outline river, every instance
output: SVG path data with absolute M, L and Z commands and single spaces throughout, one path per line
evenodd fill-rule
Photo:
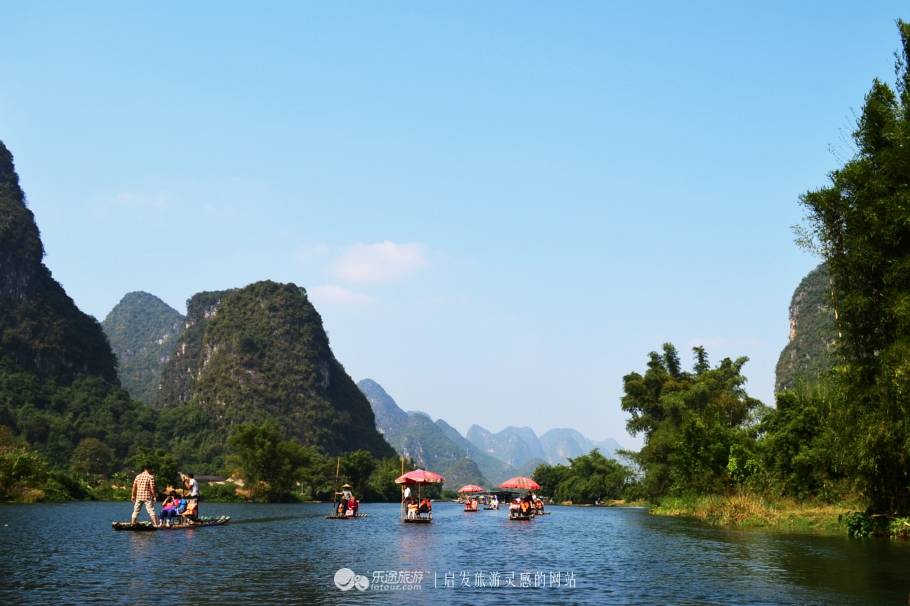
M 437 503 L 433 525 L 400 524 L 397 505 L 363 504 L 367 518 L 347 521 L 325 520 L 328 505 L 204 504 L 204 515 L 231 514 L 230 525 L 186 531 L 137 533 L 112 531 L 110 521 L 129 518 L 129 503 L 0 505 L 0 603 L 60 604 L 109 603 L 271 604 L 499 603 L 580 604 L 907 604 L 910 590 L 910 543 L 884 540 L 851 540 L 845 537 L 718 529 L 692 521 L 651 516 L 643 509 L 550 507 L 551 514 L 529 522 L 509 522 L 504 510 L 464 514 L 456 503 Z M 336 587 L 336 572 L 346 567 L 357 577 L 337 576 L 347 590 Z

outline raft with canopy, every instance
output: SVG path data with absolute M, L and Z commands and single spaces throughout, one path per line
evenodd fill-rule
M 400 512 L 401 520 L 406 523 L 428 523 L 432 522 L 432 513 L 431 509 L 425 513 L 419 511 L 419 505 L 421 501 L 420 492 L 421 487 L 425 485 L 438 484 L 444 483 L 445 479 L 442 475 L 430 471 L 418 469 L 412 471 L 405 473 L 395 479 L 395 483 L 402 487 L 401 513 Z M 416 486 L 417 490 L 416 503 L 413 496 L 407 499 L 412 502 L 406 502 L 405 495 L 405 487 Z M 417 511 L 414 510 L 414 505 L 417 505 Z
M 484 488 L 478 485 L 469 484 L 459 488 L 457 492 L 462 495 L 468 495 L 487 492 Z M 468 496 L 468 500 L 465 503 L 464 512 L 474 513 L 479 511 L 477 500 Z
M 537 482 L 530 478 L 522 476 L 517 476 L 507 480 L 500 485 L 501 489 L 524 490 L 529 492 L 533 490 L 539 490 L 540 486 Z M 513 508 L 511 502 L 509 508 L 509 519 L 517 521 L 529 521 L 537 514 L 532 504 L 527 507 L 528 501 L 523 499 L 517 510 Z

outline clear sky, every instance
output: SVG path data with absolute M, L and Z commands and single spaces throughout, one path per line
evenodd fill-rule
M 458 427 L 528 425 L 540 432 L 563 425 L 632 446 L 619 405 L 623 374 L 644 368 L 647 353 L 670 340 L 682 350 L 704 343 L 712 357 L 748 355 L 749 391 L 771 404 L 775 361 L 788 336 L 788 304 L 796 284 L 819 261 L 794 246 L 791 228 L 803 216 L 797 200 L 851 152 L 847 135 L 874 76 L 892 81 L 897 17 L 910 18 L 904 2 L 666 2 L 250 3 L 21 3 L 0 8 L 0 138 L 10 147 L 47 250 L 46 264 L 82 309 L 102 319 L 126 291 L 151 291 L 181 311 L 192 293 L 270 279 L 304 285 L 322 314 L 335 352 L 353 378 L 374 377 L 407 409 L 421 409 Z

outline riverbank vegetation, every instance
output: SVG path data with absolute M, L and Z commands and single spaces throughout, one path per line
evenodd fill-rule
M 799 243 L 821 256 L 827 268 L 830 306 L 834 311 L 837 332 L 829 369 L 778 394 L 772 409 L 747 394 L 742 369 L 748 358 L 725 359 L 711 368 L 706 350 L 696 346 L 691 370 L 683 370 L 675 347 L 670 344 L 650 354 L 644 373 L 632 372 L 624 378 L 623 410 L 631 416 L 626 425 L 631 434 L 645 437 L 642 450 L 626 453 L 638 472 L 626 491 L 638 491 L 656 505 L 654 514 L 689 515 L 717 524 L 782 527 L 845 528 L 853 536 L 910 534 L 910 419 L 910 214 L 908 174 L 910 159 L 910 24 L 898 21 L 901 45 L 896 64 L 897 82 L 894 88 L 876 79 L 868 93 L 853 136 L 856 152 L 842 167 L 830 173 L 828 185 L 804 194 L 800 200 L 807 213 L 806 224 L 798 229 Z
M 367 501 L 397 501 L 401 495 L 393 480 L 399 475 L 402 462 L 398 457 L 376 458 L 367 450 L 356 450 L 339 457 L 328 456 L 317 449 L 285 438 L 274 423 L 266 422 L 260 425 L 241 425 L 229 439 L 228 462 L 220 472 L 229 480 L 203 485 L 206 501 L 236 502 L 243 501 L 275 502 L 332 500 L 338 484 L 350 483 L 358 497 Z M 23 502 L 82 500 L 124 500 L 129 498 L 133 475 L 147 463 L 154 468 L 159 491 L 181 487 L 179 463 L 171 453 L 163 449 L 138 449 L 127 460 L 119 461 L 101 441 L 83 441 L 76 450 L 68 466 L 56 466 L 41 452 L 29 447 L 25 441 L 0 428 L 0 501 Z

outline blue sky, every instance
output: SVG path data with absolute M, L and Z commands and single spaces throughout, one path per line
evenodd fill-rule
M 131 289 L 152 292 L 182 311 L 192 293 L 270 279 L 304 285 L 322 314 L 336 354 L 354 378 L 372 377 L 407 409 L 422 409 L 458 427 L 528 425 L 540 432 L 563 425 L 632 446 L 619 405 L 623 374 L 644 368 L 647 352 L 670 340 L 682 350 L 704 343 L 712 358 L 748 355 L 749 390 L 771 404 L 774 366 L 788 333 L 787 309 L 793 288 L 818 261 L 795 246 L 790 227 L 801 220 L 798 195 L 825 182 L 825 174 L 852 150 L 846 137 L 874 76 L 892 81 L 897 17 L 910 18 L 903 3 L 612 3 L 294 3 L 253 6 L 247 3 L 170 4 L 30 3 L 4 6 L 0 26 L 0 138 L 10 147 L 47 250 L 46 263 L 81 308 L 100 319 Z

